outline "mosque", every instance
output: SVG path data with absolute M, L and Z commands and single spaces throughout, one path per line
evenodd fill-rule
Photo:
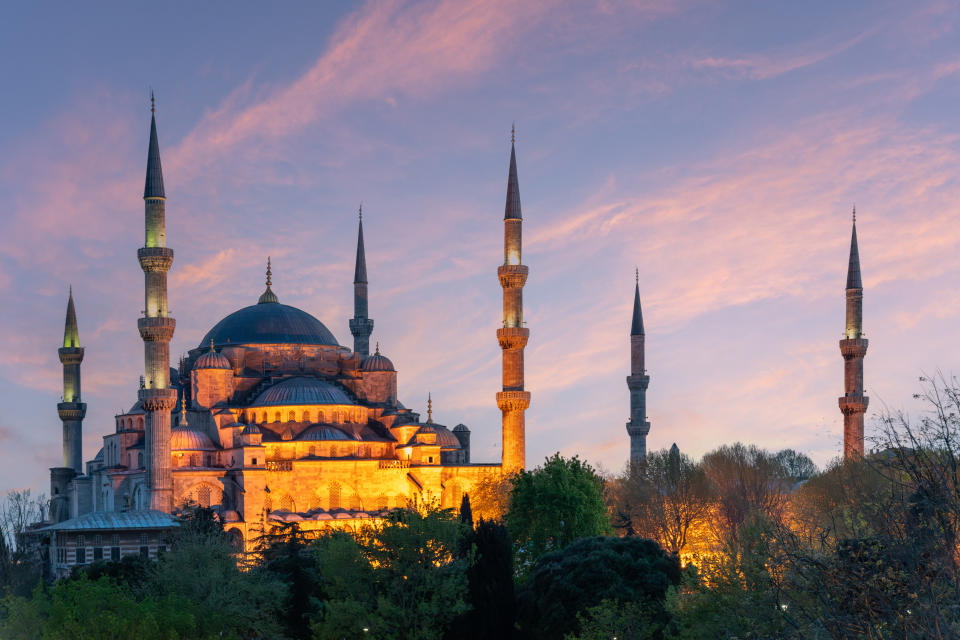
M 305 529 L 353 526 L 383 515 L 388 509 L 423 503 L 459 508 L 463 494 L 525 468 L 524 419 L 531 395 L 524 387 L 524 349 L 530 333 L 523 320 L 522 294 L 529 268 L 522 264 L 522 220 L 514 139 L 511 143 L 504 221 L 504 261 L 496 270 L 503 292 L 503 324 L 496 332 L 503 358 L 503 384 L 495 399 L 502 412 L 502 461 L 495 463 L 471 462 L 470 431 L 463 423 L 450 428 L 434 421 L 429 401 L 426 419 L 399 401 L 396 365 L 378 348 L 369 352 L 374 320 L 368 316 L 368 287 L 361 210 L 354 273 L 354 315 L 349 320 L 353 348 L 341 345 L 327 327 L 307 311 L 282 303 L 273 286 L 268 258 L 265 289 L 258 299 L 216 322 L 196 347 L 171 368 L 169 345 L 177 324 L 168 311 L 167 274 L 175 258 L 165 233 L 165 196 L 155 112 L 152 105 L 145 187 L 145 244 L 136 251 L 145 280 L 143 313 L 136 323 L 144 344 L 144 370 L 136 400 L 119 416 L 95 457 L 84 463 L 81 448 L 85 408 L 80 387 L 83 355 L 72 288 L 68 300 L 63 344 L 58 353 L 63 366 L 63 399 L 57 406 L 63 429 L 63 465 L 50 469 L 50 522 L 41 530 L 48 540 L 51 574 L 62 575 L 73 565 L 137 553 L 150 558 L 163 551 L 163 531 L 175 525 L 172 514 L 187 503 L 215 509 L 238 548 L 248 550 L 272 523 L 297 522 Z

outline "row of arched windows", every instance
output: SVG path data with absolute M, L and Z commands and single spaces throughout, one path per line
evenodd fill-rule
M 117 423 L 117 431 L 128 430 L 144 430 L 144 418 L 141 416 L 135 419 L 132 417 L 118 418 Z
M 282 411 L 276 410 L 272 412 L 268 411 L 246 413 L 242 416 L 245 423 L 252 424 L 262 424 L 272 422 L 283 422 L 285 417 L 287 422 L 324 423 L 328 421 L 333 424 L 360 423 L 366 422 L 366 413 L 362 409 L 352 410 L 337 410 L 329 413 L 319 410 L 315 413 L 308 409 L 299 412 L 292 410 L 287 411 L 285 415 Z

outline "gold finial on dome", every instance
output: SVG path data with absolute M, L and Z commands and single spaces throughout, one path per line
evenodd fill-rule
M 210 340 L 210 352 L 214 352 L 215 351 L 214 344 L 214 340 L 212 337 Z
M 381 355 L 380 352 L 379 347 L 379 343 L 377 340 L 376 344 L 375 353 L 374 355 Z
M 268 255 L 266 275 L 266 289 L 259 299 L 257 304 L 272 303 L 278 303 L 279 301 L 277 297 L 271 289 L 272 279 L 271 259 Z

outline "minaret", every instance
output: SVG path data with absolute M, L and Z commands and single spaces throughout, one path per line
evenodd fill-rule
M 650 424 L 646 418 L 646 393 L 649 383 L 649 377 L 646 373 L 645 366 L 645 336 L 643 324 L 639 288 L 639 275 L 637 269 L 634 303 L 630 336 L 631 354 L 631 373 L 626 379 L 628 388 L 630 392 L 630 419 L 625 426 L 630 437 L 630 464 L 638 464 L 646 457 L 646 437 L 650 429 Z
M 497 403 L 502 412 L 502 470 L 506 473 L 514 473 L 525 468 L 525 411 L 530 405 L 530 393 L 524 390 L 524 350 L 529 337 L 529 330 L 524 327 L 523 316 L 522 291 L 528 275 L 528 267 L 522 264 L 522 219 L 515 151 L 515 131 L 511 132 L 511 151 L 504 221 L 504 264 L 498 268 L 498 276 L 503 292 L 503 327 L 497 330 L 497 336 L 503 355 L 502 391 L 497 394 Z
M 66 313 L 63 346 L 58 349 L 59 358 L 63 366 L 63 399 L 57 406 L 59 416 L 62 423 L 62 466 L 50 468 L 51 497 L 50 517 L 53 522 L 59 522 L 70 518 L 70 497 L 68 492 L 71 480 L 78 475 L 82 475 L 82 424 L 86 411 L 86 404 L 81 401 L 81 365 L 84 355 L 84 348 L 79 345 L 78 327 L 71 286 L 69 294 Z
M 138 328 L 144 343 L 145 365 L 144 387 L 138 392 L 146 414 L 145 453 L 149 494 L 149 508 L 169 512 L 173 506 L 170 445 L 171 431 L 171 412 L 177 402 L 177 393 L 169 384 L 169 344 L 175 329 L 175 320 L 168 315 L 167 298 L 167 273 L 172 264 L 174 252 L 166 246 L 165 227 L 165 196 L 156 125 L 153 95 L 151 95 L 151 125 L 144 195 L 145 209 L 145 245 L 138 250 L 138 258 L 145 277 L 145 315 L 138 320 Z
M 864 453 L 864 416 L 869 400 L 864 394 L 863 375 L 863 359 L 868 347 L 868 340 L 863 337 L 862 322 L 862 300 L 863 294 L 856 229 L 856 216 L 854 207 L 852 231 L 846 287 L 846 319 L 845 336 L 839 343 L 844 362 L 844 395 L 838 399 L 844 422 L 844 459 L 860 459 Z
M 369 355 L 369 339 L 373 329 L 374 321 L 368 317 L 368 289 L 362 223 L 362 204 L 359 211 L 359 221 L 354 283 L 354 317 L 349 320 L 349 328 L 354 337 L 354 352 L 365 357 Z

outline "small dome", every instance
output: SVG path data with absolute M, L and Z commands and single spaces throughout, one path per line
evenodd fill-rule
M 327 441 L 334 440 L 338 441 L 355 440 L 339 428 L 327 425 L 315 424 L 303 431 L 298 438 L 299 440 L 314 441 Z
M 452 432 L 444 426 L 435 424 L 424 424 L 419 428 L 410 441 L 412 443 L 417 441 L 417 435 L 432 433 L 436 434 L 436 444 L 443 449 L 457 449 L 461 448 L 460 442 Z
M 452 431 L 455 433 L 460 432 L 470 432 L 469 428 L 465 425 L 461 423 L 455 426 Z
M 263 434 L 260 429 L 256 424 L 249 424 L 242 429 L 241 435 Z
M 361 370 L 368 372 L 378 372 L 382 371 L 389 372 L 395 372 L 394 366 L 390 359 L 380 353 L 379 348 L 379 344 L 377 344 L 375 353 L 366 357 L 361 364 Z
M 213 342 L 211 339 L 210 350 L 199 357 L 196 361 L 194 367 L 196 369 L 231 369 L 232 366 L 229 360 L 223 355 L 215 350 L 213 346 Z
M 211 439 L 204 433 L 200 431 L 192 429 L 178 427 L 171 430 L 171 451 L 189 451 L 212 450 L 216 449 Z
M 255 407 L 297 405 L 318 405 L 333 404 L 352 405 L 356 403 L 349 398 L 344 390 L 330 383 L 314 378 L 295 377 L 283 380 L 260 393 L 250 406 Z

